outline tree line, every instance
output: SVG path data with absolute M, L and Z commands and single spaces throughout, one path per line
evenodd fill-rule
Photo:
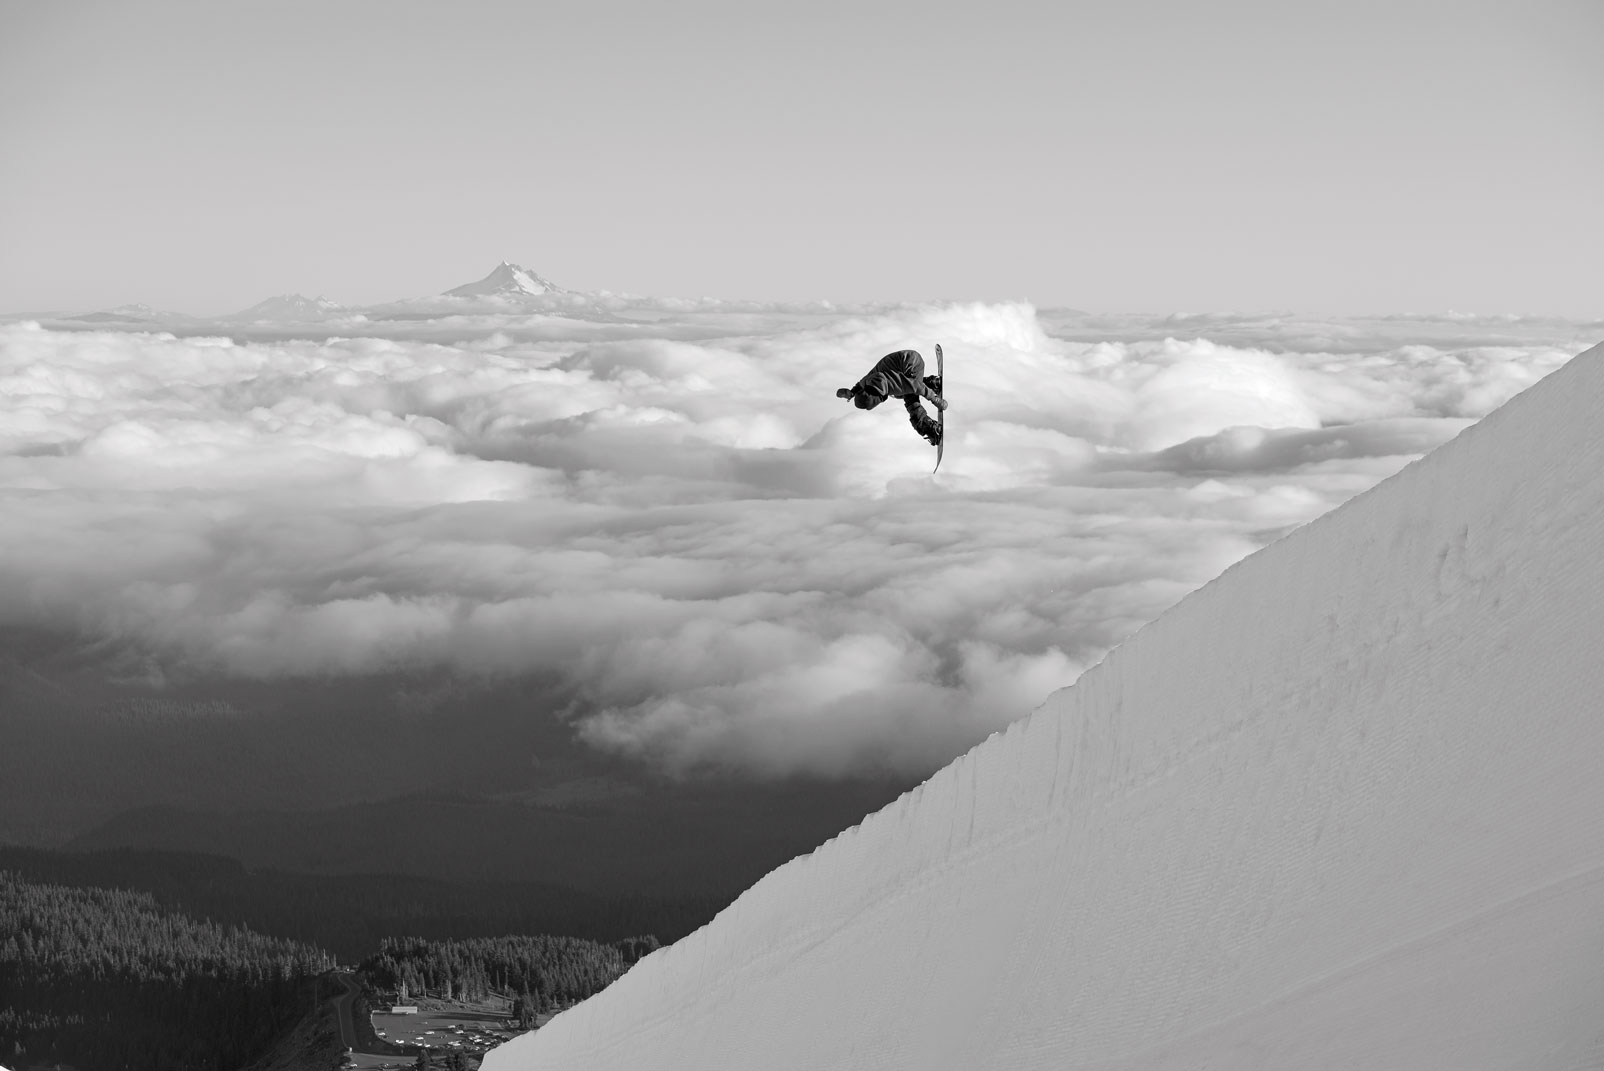
M 467 938 L 500 933 L 562 933 L 608 943 L 646 932 L 672 942 L 708 921 L 729 902 L 727 897 L 599 896 L 566 887 L 527 882 L 460 882 L 402 875 L 312 875 L 248 869 L 235 859 L 196 853 L 119 849 L 90 852 L 68 852 L 0 846 L 0 866 L 33 881 L 66 885 L 128 888 L 150 892 L 160 906 L 330 948 L 344 962 L 355 962 L 374 953 L 387 935 L 410 934 L 438 940 Z
M 9 871 L 0 871 L 0 1059 L 12 1066 L 61 1062 L 99 1069 L 159 1069 L 163 1071 L 225 1071 L 245 1064 L 287 1027 L 317 1005 L 320 995 L 318 976 L 334 967 L 333 955 L 307 943 L 267 936 L 243 927 L 198 920 L 160 906 L 148 892 L 36 883 Z
M 572 937 L 507 935 L 502 937 L 436 941 L 410 937 L 384 939 L 379 952 L 362 963 L 362 969 L 376 986 L 395 990 L 402 998 L 430 996 L 447 999 L 482 1000 L 494 993 L 516 995 L 515 1016 L 528 1016 L 585 999 L 609 985 L 642 956 L 660 946 L 655 936 L 631 938 L 608 944 Z
M 279 1034 L 342 988 L 319 976 L 333 968 L 336 957 L 317 942 L 269 934 L 238 921 L 274 891 L 294 890 L 295 912 L 311 912 L 316 889 L 355 891 L 355 880 L 250 873 L 233 860 L 169 853 L 112 853 L 108 858 L 0 847 L 0 1066 L 64 1063 L 92 1069 L 237 1069 L 268 1048 Z M 495 995 L 513 999 L 513 1016 L 532 1026 L 536 1015 L 583 999 L 602 989 L 660 943 L 654 935 L 603 941 L 567 936 L 464 937 L 439 940 L 416 937 L 373 937 L 362 966 L 372 986 L 421 996 L 479 1000 Z M 374 893 L 404 916 L 446 909 L 462 892 L 428 880 L 401 879 L 397 886 Z M 222 918 L 199 919 L 183 900 L 215 907 Z M 253 878 L 265 878 L 245 905 L 230 902 L 234 892 L 250 888 Z M 485 917 L 470 910 L 455 926 L 483 925 Z M 115 880 L 157 889 L 107 887 Z M 22 873 L 6 864 L 19 859 L 30 866 Z M 66 880 L 40 881 L 40 871 Z M 84 884 L 97 876 L 107 885 Z

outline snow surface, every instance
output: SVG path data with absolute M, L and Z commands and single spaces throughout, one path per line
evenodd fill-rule
M 867 821 L 767 876 L 705 928 L 647 958 L 608 990 L 487 1056 L 485 1069 L 1172 1068 L 1562 1069 L 1604 1066 L 1604 486 L 1604 347 L 1593 348 L 1398 475 L 1241 562 L 1143 629 L 1076 683 Z

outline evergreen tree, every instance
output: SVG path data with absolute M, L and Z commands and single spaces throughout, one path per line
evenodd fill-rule
M 624 973 L 630 963 L 620 945 L 598 943 L 575 938 L 543 936 L 508 936 L 451 941 L 428 941 L 418 938 L 385 938 L 378 954 L 364 961 L 363 968 L 379 987 L 397 987 L 404 982 L 409 989 L 483 995 L 487 979 L 498 974 L 506 978 L 509 988 L 525 997 L 536 1012 L 557 1003 L 571 1004 L 600 991 Z M 642 937 L 626 942 L 633 952 L 658 946 L 655 937 Z

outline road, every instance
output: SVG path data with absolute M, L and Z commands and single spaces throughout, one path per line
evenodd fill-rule
M 361 989 L 357 976 L 342 972 L 336 975 L 346 992 L 336 998 L 336 1003 L 341 1045 L 347 1052 L 342 1065 L 350 1071 L 381 1071 L 399 1067 L 396 1055 L 363 1052 L 359 1046 L 354 1017 L 354 1006 Z
M 337 999 L 338 1016 L 342 1047 L 349 1051 L 355 1051 L 357 1046 L 357 1036 L 354 1025 L 353 1014 L 354 1003 L 360 991 L 358 986 L 350 974 L 340 973 L 338 979 L 347 991 Z

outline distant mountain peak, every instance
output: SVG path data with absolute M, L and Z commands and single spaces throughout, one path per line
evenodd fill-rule
M 504 260 L 488 275 L 480 280 L 445 291 L 446 296 L 465 297 L 503 297 L 536 296 L 552 293 L 562 293 L 563 289 L 543 278 L 537 272 Z
M 346 307 L 320 296 L 312 299 L 298 293 L 274 296 L 237 313 L 232 314 L 224 319 L 257 321 L 264 320 L 309 322 L 330 318 L 349 311 Z
M 104 310 L 73 316 L 67 319 L 83 322 L 128 323 L 149 323 L 154 324 L 167 322 L 188 321 L 193 318 L 185 314 L 157 309 L 145 303 L 131 303 Z

